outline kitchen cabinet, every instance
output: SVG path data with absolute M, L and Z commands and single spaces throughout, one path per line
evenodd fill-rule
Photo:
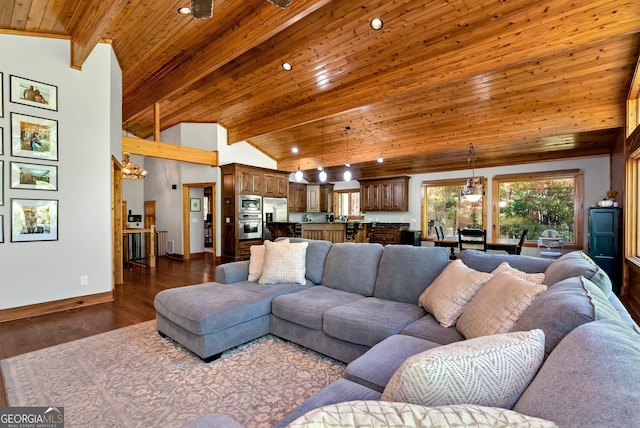
M 370 211 L 408 211 L 408 185 L 409 177 L 404 176 L 395 178 L 371 180 L 361 180 L 361 189 L 360 193 L 361 203 L 361 211 L 365 212 Z
M 223 261 L 243 260 L 249 259 L 249 247 L 263 240 L 242 241 L 238 239 L 238 211 L 239 195 L 247 194 L 270 197 L 288 197 L 288 172 L 274 170 L 233 163 L 221 166 L 222 186 L 222 195 L 223 201 L 221 221 L 221 250 Z
M 379 243 L 383 245 L 392 244 L 402 244 L 402 229 L 398 228 L 376 227 L 371 233 L 369 239 L 369 243 Z
M 619 294 L 621 286 L 622 259 L 621 236 L 621 208 L 589 208 L 589 255 L 607 274 L 610 278 L 612 282 L 614 292 Z
M 328 212 L 330 213 L 334 211 L 333 206 L 333 196 L 334 190 L 333 192 L 334 184 L 321 184 L 320 187 L 320 212 Z
M 305 186 L 307 187 L 307 205 L 306 212 L 320 212 L 320 185 L 310 185 Z
M 346 226 L 344 223 L 314 223 L 308 224 L 302 223 L 301 228 L 301 237 L 307 239 L 324 240 L 336 243 L 345 242 Z
M 306 212 L 307 208 L 307 189 L 305 184 L 299 183 L 289 183 L 289 198 L 288 202 L 289 212 Z

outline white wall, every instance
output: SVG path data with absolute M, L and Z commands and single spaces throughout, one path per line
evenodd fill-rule
M 112 291 L 111 256 L 111 154 L 119 154 L 121 147 L 121 72 L 109 44 L 99 44 L 88 58 L 81 72 L 70 68 L 70 44 L 69 40 L 0 34 L 0 59 L 2 57 L 4 117 L 0 118 L 0 127 L 4 128 L 4 153 L 0 158 L 4 163 L 4 203 L 0 208 L 0 214 L 4 216 L 4 243 L 0 243 L 0 309 L 10 308 Z M 11 157 L 10 120 L 11 112 L 58 120 L 59 161 L 43 161 Z M 60 238 L 56 241 L 11 243 L 11 198 L 54 199 L 59 201 L 58 230 Z M 9 99 L 9 75 L 14 75 L 58 86 L 58 112 L 12 103 Z M 9 171 L 12 160 L 58 166 L 58 191 L 15 190 L 9 188 Z M 80 276 L 88 276 L 89 283 L 85 287 L 80 285 Z

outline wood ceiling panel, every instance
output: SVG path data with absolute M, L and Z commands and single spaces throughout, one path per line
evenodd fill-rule
M 467 1 L 379 0 L 294 0 L 284 11 L 263 0 L 215 0 L 213 18 L 199 21 L 176 13 L 185 0 L 120 0 L 106 3 L 102 0 L 0 0 L 0 29 L 71 35 L 74 57 L 87 55 L 98 36 L 111 41 L 123 75 L 123 118 L 129 131 L 143 138 L 154 132 L 154 103 L 158 101 L 161 130 L 182 122 L 217 122 L 228 128 L 229 142 L 245 140 L 277 161 L 280 169 L 295 170 L 299 160 L 290 147 L 300 146 L 300 164 L 311 175 L 322 163 L 340 175 L 347 155 L 345 125 L 351 126 L 348 155 L 355 173 L 376 176 L 465 168 L 469 144 L 477 145 L 479 156 L 486 165 L 540 161 L 564 157 L 591 156 L 610 153 L 619 128 L 624 126 L 625 102 L 638 60 L 640 41 L 640 3 L 635 0 L 526 0 L 515 2 L 488 0 Z M 381 31 L 372 31 L 368 24 L 373 17 L 383 17 L 385 24 Z M 295 67 L 289 74 L 281 69 L 281 62 L 288 61 Z M 374 161 L 379 155 L 387 159 L 382 165 Z

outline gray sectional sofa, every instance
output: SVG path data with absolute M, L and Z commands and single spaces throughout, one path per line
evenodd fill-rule
M 232 347 L 270 333 L 347 363 L 344 378 L 330 385 L 310 398 L 276 426 L 285 426 L 314 409 L 351 401 L 354 409 L 363 403 L 377 403 L 393 375 L 412 356 L 450 344 L 464 343 L 465 338 L 454 326 L 444 327 L 418 304 L 419 297 L 449 264 L 447 249 L 441 248 L 343 243 L 291 239 L 292 242 L 308 242 L 306 257 L 306 284 L 263 285 L 247 281 L 249 262 L 237 262 L 217 266 L 216 282 L 168 290 L 158 293 L 155 301 L 158 331 L 176 341 L 206 360 Z M 515 412 L 552 421 L 561 426 L 640 426 L 640 331 L 612 290 L 607 275 L 581 252 L 570 253 L 555 261 L 524 256 L 502 255 L 466 250 L 459 255 L 464 265 L 481 272 L 491 272 L 503 262 L 523 272 L 545 272 L 546 291 L 542 292 L 520 316 L 512 330 L 526 332 L 538 329 L 544 332 L 544 364 L 512 408 Z M 206 415 L 193 426 L 203 426 L 220 415 Z

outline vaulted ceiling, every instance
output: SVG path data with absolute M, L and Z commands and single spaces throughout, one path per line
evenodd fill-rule
M 276 160 L 279 169 L 294 171 L 299 164 L 311 181 L 323 163 L 334 180 L 347 160 L 353 165 L 354 178 L 360 178 L 468 168 L 469 145 L 476 145 L 477 167 L 610 154 L 625 123 L 625 105 L 640 53 L 640 3 L 636 0 L 589 0 L 573 1 L 421 0 L 295 0 L 284 10 L 264 0 L 215 0 L 213 18 L 201 20 L 176 13 L 189 1 L 91 0 L 0 0 L 0 30 L 71 37 L 71 66 L 79 68 L 99 40 L 111 41 L 123 73 L 123 127 L 142 138 L 152 136 L 157 112 L 161 130 L 182 122 L 217 122 L 228 129 L 229 144 L 245 140 Z M 381 31 L 372 30 L 369 22 L 378 16 L 385 23 Z M 281 68 L 284 61 L 294 66 L 290 72 Z M 298 156 L 291 151 L 293 146 L 301 148 Z

